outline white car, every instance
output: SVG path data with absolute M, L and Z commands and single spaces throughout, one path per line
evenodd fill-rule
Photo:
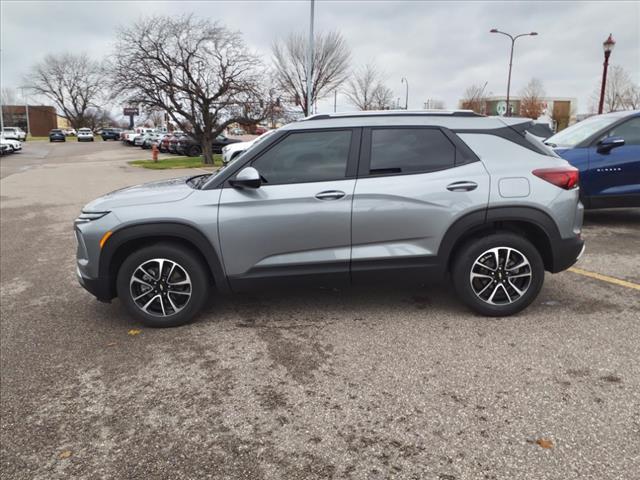
M 94 135 L 91 129 L 87 128 L 80 128 L 77 132 L 77 140 L 78 142 L 85 141 L 89 141 L 93 142 L 94 140 Z
M 274 129 L 266 132 L 251 141 L 235 143 L 230 144 L 222 148 L 222 157 L 223 165 L 226 165 L 236 158 L 241 154 L 247 150 L 255 145 L 257 145 L 263 141 L 278 130 Z
M 8 139 L 22 141 L 26 141 L 27 134 L 19 127 L 4 127 L 2 132 L 3 138 Z
M 22 149 L 22 145 L 20 141 L 9 138 L 6 138 L 4 132 L 0 137 L 0 144 L 1 144 L 8 147 L 9 153 L 13 153 L 21 150 Z

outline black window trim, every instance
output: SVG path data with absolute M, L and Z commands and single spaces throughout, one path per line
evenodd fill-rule
M 381 125 L 379 126 L 365 127 L 362 134 L 359 165 L 358 170 L 358 178 L 376 178 L 393 176 L 418 175 L 453 169 L 460 166 L 475 162 L 480 160 L 470 147 L 449 129 L 445 127 L 434 125 Z M 371 131 L 380 129 L 389 130 L 426 129 L 435 130 L 439 130 L 452 145 L 454 149 L 454 164 L 448 167 L 428 169 L 418 171 L 391 173 L 384 173 L 372 174 L 370 171 L 372 138 Z

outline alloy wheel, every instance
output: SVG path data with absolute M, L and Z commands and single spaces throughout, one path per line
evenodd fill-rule
M 159 317 L 166 317 L 174 315 L 184 309 L 190 300 L 192 292 L 192 285 L 191 280 L 186 270 L 176 262 L 165 258 L 155 258 L 146 261 L 137 267 L 132 274 L 130 280 L 130 293 L 135 305 L 146 314 Z
M 494 247 L 479 255 L 472 266 L 469 279 L 474 294 L 483 302 L 493 305 L 509 305 L 520 299 L 530 287 L 533 276 L 531 264 L 523 253 L 513 248 L 507 247 Z

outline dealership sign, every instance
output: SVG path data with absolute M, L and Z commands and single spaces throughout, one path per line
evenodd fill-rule
M 124 115 L 127 116 L 138 116 L 139 114 L 139 109 L 136 107 L 124 107 L 123 112 Z

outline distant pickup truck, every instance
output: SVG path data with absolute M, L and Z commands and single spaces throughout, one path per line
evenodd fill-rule
M 27 134 L 19 127 L 4 127 L 2 132 L 3 134 L 3 138 L 12 140 L 16 140 L 24 142 L 26 139 Z

